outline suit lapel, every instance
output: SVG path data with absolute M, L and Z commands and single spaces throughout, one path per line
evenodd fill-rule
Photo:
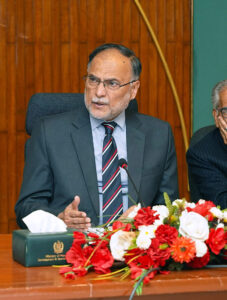
M 89 116 L 88 112 L 84 108 L 78 112 L 72 124 L 72 138 L 73 142 L 79 162 L 80 162 L 81 168 L 90 198 L 92 202 L 93 206 L 95 210 L 95 215 L 98 216 L 99 214 L 99 201 L 97 181 L 97 176 L 95 163 L 94 150 L 93 145 L 91 128 Z
M 129 114 L 129 112 L 126 116 L 126 121 L 127 149 L 128 169 L 131 176 L 135 184 L 138 192 L 140 190 L 143 162 L 143 157 L 145 142 L 145 137 L 144 133 L 140 129 L 141 124 L 135 114 Z M 138 197 L 136 192 L 130 180 L 128 180 L 128 190 L 129 196 L 131 196 L 133 200 L 138 202 Z M 129 206 L 133 205 L 133 203 L 129 201 Z
M 99 213 L 99 200 L 96 169 L 92 136 L 89 114 L 86 109 L 82 109 L 75 114 L 75 118 L 72 123 L 72 131 L 71 133 L 73 142 L 75 149 L 75 155 L 77 155 L 80 163 L 82 172 L 92 204 L 94 208 L 96 217 Z M 136 116 L 136 114 L 126 113 L 126 125 L 127 145 L 128 169 L 138 191 L 140 190 L 143 162 L 143 157 L 145 142 L 145 135 L 140 129 L 141 123 Z M 130 180 L 128 180 L 128 186 L 129 194 L 134 201 L 138 201 L 138 196 Z M 133 203 L 129 201 L 129 206 L 133 205 Z

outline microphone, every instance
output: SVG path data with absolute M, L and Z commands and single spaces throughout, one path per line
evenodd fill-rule
M 123 158 L 121 158 L 120 160 L 119 158 L 118 164 L 119 162 L 119 166 L 125 170 L 128 176 L 128 177 L 132 184 L 134 189 L 136 192 L 138 199 L 137 204 L 139 201 L 142 205 L 143 207 L 144 205 L 144 203 L 140 201 L 140 198 L 139 193 L 133 180 L 128 170 L 128 165 L 127 161 Z

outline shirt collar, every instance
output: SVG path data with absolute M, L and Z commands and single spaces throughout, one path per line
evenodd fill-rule
M 123 130 L 124 130 L 125 126 L 125 111 L 121 112 L 114 120 L 111 121 L 115 121 L 119 127 Z M 90 119 L 90 121 L 92 130 L 94 130 L 101 125 L 101 123 L 105 121 L 105 120 L 95 118 L 90 114 L 89 113 Z

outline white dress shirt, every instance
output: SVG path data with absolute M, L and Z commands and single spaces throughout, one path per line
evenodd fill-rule
M 105 135 L 105 129 L 102 124 L 103 120 L 97 119 L 90 115 L 90 119 L 92 132 L 94 149 L 96 168 L 98 184 L 99 196 L 99 212 L 100 216 L 99 224 L 103 224 L 102 205 L 103 207 L 102 183 L 102 154 L 103 142 Z M 115 140 L 117 146 L 118 154 L 118 159 L 124 158 L 127 162 L 127 153 L 126 132 L 125 113 L 124 111 L 119 115 L 114 120 L 117 124 L 112 134 Z M 127 174 L 125 170 L 121 168 L 121 178 L 123 201 L 123 211 L 126 211 L 128 208 L 128 179 Z

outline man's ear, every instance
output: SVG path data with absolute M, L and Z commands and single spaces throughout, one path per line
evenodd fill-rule
M 218 117 L 218 111 L 214 109 L 213 108 L 212 112 L 215 122 L 217 128 L 219 128 Z
M 131 98 L 130 96 L 131 100 L 136 98 L 137 93 L 140 86 L 140 81 L 138 80 L 132 84 L 131 91 Z

